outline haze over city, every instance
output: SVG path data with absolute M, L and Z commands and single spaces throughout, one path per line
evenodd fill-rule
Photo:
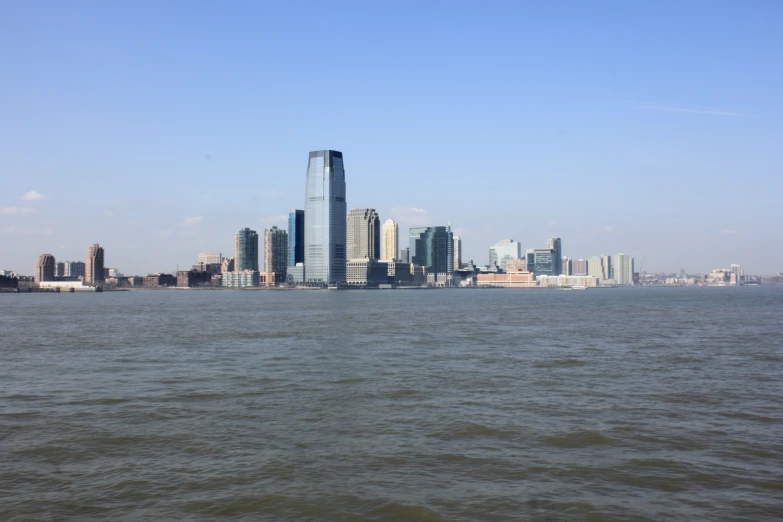
M 240 228 L 285 227 L 289 210 L 303 207 L 308 150 L 337 149 L 345 154 L 348 208 L 371 207 L 399 223 L 403 237 L 409 227 L 450 223 L 463 242 L 463 258 L 486 264 L 488 247 L 503 238 L 514 238 L 526 248 L 540 247 L 549 237 L 563 237 L 564 254 L 575 258 L 626 251 L 648 270 L 704 272 L 737 262 L 754 274 L 781 272 L 779 236 L 781 179 L 781 76 L 778 53 L 783 43 L 778 27 L 783 9 L 777 4 L 734 5 L 703 2 L 640 5 L 563 3 L 553 6 L 498 4 L 491 8 L 468 4 L 331 5 L 106 4 L 8 3 L 0 20 L 0 173 L 0 268 L 30 273 L 37 255 L 49 251 L 59 259 L 83 259 L 86 247 L 99 241 L 107 250 L 107 265 L 138 274 L 190 266 L 199 251 L 232 252 L 234 232 Z

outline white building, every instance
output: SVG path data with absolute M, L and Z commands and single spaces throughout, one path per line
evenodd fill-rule
M 520 243 L 511 239 L 505 239 L 499 241 L 489 249 L 489 265 L 496 264 L 503 270 L 506 270 L 507 262 L 511 259 L 521 258 L 521 247 Z
M 381 259 L 386 260 L 391 260 L 398 259 L 399 237 L 399 231 L 398 224 L 390 218 L 382 226 Z

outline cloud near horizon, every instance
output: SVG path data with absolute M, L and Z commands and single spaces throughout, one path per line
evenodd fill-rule
M 182 225 L 185 226 L 194 226 L 199 224 L 203 221 L 203 217 L 201 216 L 196 216 L 192 217 L 188 217 L 183 220 Z
M 23 200 L 30 201 L 38 201 L 42 200 L 47 199 L 47 196 L 43 194 L 33 190 L 27 193 L 23 196 L 22 197 Z
M 0 214 L 7 215 L 14 215 L 31 214 L 36 213 L 36 210 L 28 207 L 9 206 L 4 208 L 0 209 Z

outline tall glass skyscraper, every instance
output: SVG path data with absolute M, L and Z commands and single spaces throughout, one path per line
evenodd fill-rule
M 248 270 L 259 271 L 258 241 L 258 233 L 248 228 L 245 228 L 238 231 L 235 236 L 235 271 L 240 272 L 244 270 Z
M 435 227 L 423 227 L 411 228 L 409 232 L 409 250 L 410 262 L 427 268 L 427 273 L 453 273 L 453 235 L 449 226 L 437 226 Z
M 553 254 L 554 257 L 553 262 L 553 275 L 559 275 L 563 273 L 562 266 L 562 247 L 560 238 L 550 238 L 547 243 L 547 248 L 548 248 L 554 251 Z
M 343 156 L 341 152 L 330 150 L 310 152 L 308 165 L 306 186 L 305 227 L 305 283 L 324 285 L 346 283 L 346 189 Z
M 304 210 L 293 210 L 289 213 L 288 226 L 288 266 L 294 266 L 298 263 L 304 263 L 304 229 L 305 227 Z

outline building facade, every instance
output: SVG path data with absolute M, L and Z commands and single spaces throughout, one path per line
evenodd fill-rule
M 511 239 L 504 239 L 491 246 L 489 250 L 489 265 L 496 264 L 501 270 L 506 270 L 507 262 L 511 259 L 516 259 L 521 257 L 521 247 L 520 243 Z
M 397 223 L 391 219 L 389 219 L 383 223 L 382 232 L 381 259 L 386 260 L 393 260 L 398 259 L 399 239 L 399 228 Z
M 378 215 L 375 209 L 367 208 L 362 208 L 358 209 L 351 209 L 347 217 L 347 254 L 349 259 L 379 259 L 381 256 L 381 244 L 380 223 Z
M 630 256 L 620 253 L 615 256 L 613 261 L 614 269 L 614 283 L 621 286 L 630 286 L 634 285 L 633 273 L 634 271 L 634 261 Z
M 558 275 L 562 274 L 562 245 L 561 238 L 550 238 L 547 243 L 547 248 L 553 251 L 553 275 Z
M 304 210 L 293 209 L 289 214 L 288 223 L 288 266 L 296 266 L 297 263 L 304 263 L 304 254 L 305 244 L 304 240 L 305 220 L 305 214 Z
M 305 230 L 305 280 L 309 285 L 324 285 L 346 283 L 346 188 L 343 155 L 340 151 L 324 150 L 310 152 L 306 180 Z
M 556 254 L 554 249 L 544 248 L 546 249 L 533 249 L 526 252 L 527 269 L 537 276 L 542 275 L 558 275 L 554 273 L 558 264 L 555 259 Z
M 88 250 L 85 265 L 85 270 L 84 281 L 86 285 L 93 286 L 102 284 L 104 281 L 104 249 L 97 243 L 87 249 Z
M 454 241 L 453 250 L 454 254 L 453 263 L 453 269 L 456 270 L 460 269 L 462 266 L 462 244 L 460 236 L 453 236 L 453 243 Z
M 436 226 L 434 227 L 421 227 L 411 228 L 409 232 L 409 262 L 425 268 L 427 273 L 436 273 L 441 272 L 449 274 L 453 273 L 453 235 L 449 226 Z
M 535 275 L 531 272 L 514 270 L 510 270 L 504 273 L 478 273 L 476 277 L 476 284 L 481 287 L 519 288 L 533 288 L 537 286 Z
M 579 276 L 588 275 L 588 261 L 584 259 L 578 259 L 576 260 L 571 260 L 571 275 Z
M 575 286 L 596 287 L 599 285 L 599 279 L 596 277 L 583 275 L 583 276 L 564 275 L 556 276 L 548 276 L 544 275 L 536 278 L 540 287 L 571 287 Z
M 35 266 L 35 272 L 34 279 L 36 283 L 51 281 L 55 281 L 56 263 L 54 256 L 50 254 L 42 254 L 37 258 Z
M 288 235 L 286 231 L 274 226 L 265 230 L 264 235 L 264 252 L 266 279 L 267 285 L 282 283 L 285 281 L 289 255 L 288 244 Z
M 254 270 L 244 270 L 242 271 L 226 272 L 222 274 L 222 279 L 221 283 L 223 287 L 234 288 L 239 288 L 258 287 L 260 283 L 259 271 Z
M 222 253 L 198 253 L 198 264 L 209 265 L 215 264 L 220 265 L 223 260 Z
M 235 267 L 235 271 L 242 271 L 246 270 L 259 271 L 258 234 L 254 229 L 245 228 L 238 231 L 235 236 L 235 254 L 234 259 Z

